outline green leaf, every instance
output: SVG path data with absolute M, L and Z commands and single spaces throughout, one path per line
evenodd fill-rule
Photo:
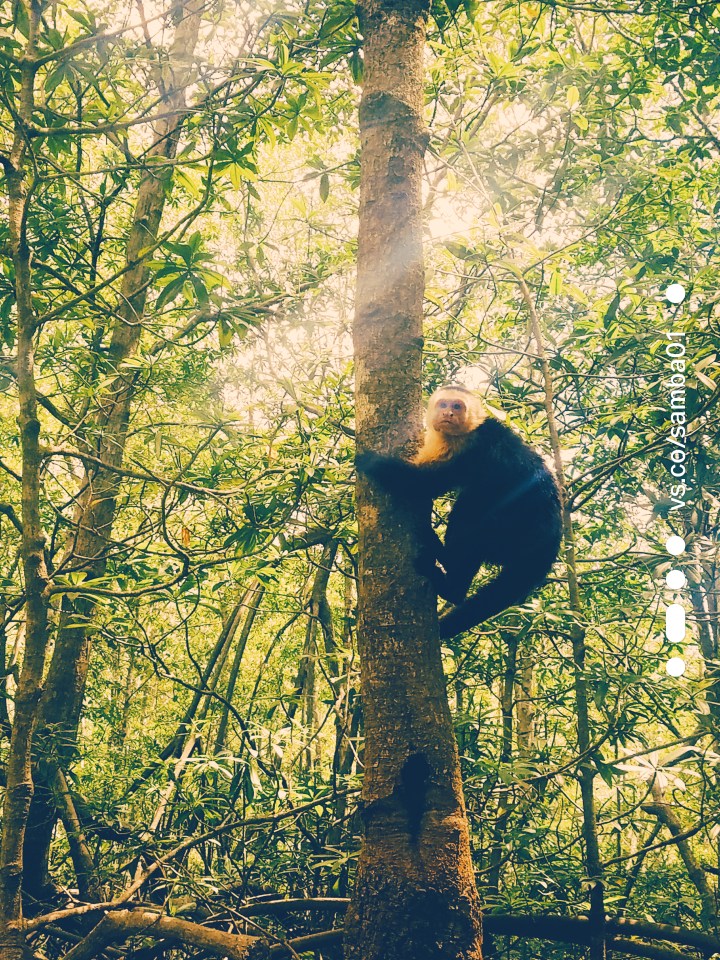
M 604 762 L 597 756 L 593 757 L 598 772 L 604 781 L 608 786 L 612 786 L 617 773 L 614 767 Z
M 507 63 L 503 58 L 491 51 L 486 51 L 486 60 L 492 71 L 495 75 L 499 76 L 502 74 L 503 70 Z
M 606 329 L 610 323 L 616 319 L 621 297 L 619 290 L 614 296 L 609 305 L 603 317 L 603 323 Z
M 15 27 L 23 36 L 27 37 L 29 34 L 29 23 L 25 6 L 23 0 L 14 0 L 13 5 L 13 23 Z
M 175 173 L 176 182 L 182 186 L 194 200 L 199 200 L 202 195 L 202 191 L 197 181 L 190 172 L 176 168 Z
M 447 241 L 443 244 L 450 254 L 457 259 L 465 260 L 472 258 L 472 252 L 464 244 L 451 241 Z
M 46 76 L 44 83 L 44 89 L 46 94 L 50 95 L 69 74 L 65 62 L 61 62 L 56 68 Z
M 237 190 L 241 189 L 243 181 L 243 169 L 238 163 L 233 163 L 228 166 L 227 170 L 233 187 Z
M 364 64 L 361 52 L 359 49 L 353 52 L 349 60 L 349 64 L 352 78 L 355 84 L 359 85 L 362 84 L 364 71 Z
M 218 326 L 218 332 L 219 342 L 221 349 L 226 349 L 232 343 L 234 330 L 232 326 L 223 319 L 220 319 Z
M 156 310 L 161 312 L 164 307 L 178 296 L 182 290 L 187 276 L 183 274 L 171 281 L 164 287 L 157 300 L 156 305 Z
M 562 276 L 559 270 L 555 269 L 550 277 L 549 286 L 549 294 L 552 296 L 557 296 L 561 294 L 563 287 L 563 283 Z
M 66 8 L 65 13 L 78 23 L 89 30 L 91 32 L 95 32 L 96 27 L 94 18 L 90 17 L 85 13 L 72 9 Z
M 330 183 L 328 174 L 324 171 L 320 178 L 320 197 L 323 203 L 326 202 L 329 196 L 330 188 Z

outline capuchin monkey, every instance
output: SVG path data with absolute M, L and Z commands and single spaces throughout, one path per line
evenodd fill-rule
M 395 497 L 417 502 L 418 516 L 430 516 L 430 501 L 454 489 L 457 495 L 448 517 L 444 544 L 427 521 L 420 530 L 420 552 L 416 569 L 428 578 L 440 596 L 455 605 L 440 617 L 440 635 L 444 640 L 473 627 L 513 605 L 523 602 L 534 589 L 543 583 L 558 555 L 562 529 L 560 503 L 556 482 L 540 456 L 519 438 L 510 428 L 486 412 L 479 399 L 462 385 L 450 384 L 437 389 L 429 401 L 424 444 L 410 462 L 369 452 L 357 456 L 356 467 Z M 466 594 L 482 564 L 499 566 L 501 572 L 467 599 Z

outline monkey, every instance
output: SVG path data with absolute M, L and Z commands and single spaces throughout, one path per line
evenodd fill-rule
M 557 483 L 541 457 L 508 426 L 489 413 L 475 395 L 461 384 L 451 383 L 440 387 L 429 400 L 424 440 L 417 454 L 409 461 L 366 451 L 356 456 L 356 468 L 396 498 L 415 505 L 422 520 L 418 524 L 419 554 L 415 562 L 419 573 L 428 578 L 439 596 L 454 605 L 440 617 L 440 637 L 447 640 L 522 602 L 544 582 L 558 555 L 562 534 L 561 506 Z M 444 542 L 437 535 L 430 520 L 432 500 L 451 491 L 457 492 L 447 520 Z M 499 573 L 471 596 L 465 596 L 482 564 L 500 567 Z

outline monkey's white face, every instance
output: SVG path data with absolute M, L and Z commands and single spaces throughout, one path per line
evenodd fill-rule
M 428 416 L 429 425 L 437 432 L 450 436 L 458 436 L 468 432 L 474 425 L 470 416 L 467 401 L 458 391 L 438 391 L 431 400 Z

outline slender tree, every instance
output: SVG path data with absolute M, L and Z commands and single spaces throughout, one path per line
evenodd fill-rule
M 434 594 L 414 569 L 413 514 L 361 479 L 356 490 L 359 525 L 359 645 L 365 722 L 364 839 L 355 891 L 346 927 L 346 957 L 351 960 L 410 958 L 481 958 L 479 901 L 474 884 L 457 749 L 451 724 L 439 646 Z M 421 175 L 426 136 L 423 120 L 423 51 L 428 3 L 423 0 L 366 0 L 359 9 L 365 42 L 365 77 L 360 113 L 361 157 L 361 195 L 355 335 L 357 440 L 359 448 L 407 453 L 419 433 L 424 275 L 421 230 Z
M 578 773 L 583 816 L 583 828 L 584 854 L 589 886 L 593 934 L 590 945 L 590 960 L 606 960 L 604 881 L 598 834 L 596 803 L 594 791 L 595 769 L 590 761 L 591 735 L 588 687 L 586 673 L 587 650 L 585 629 L 582 623 L 583 609 L 578 576 L 574 529 L 563 468 L 559 434 L 553 407 L 554 389 L 539 318 L 526 281 L 520 280 L 520 289 L 528 313 L 542 371 L 546 413 L 562 509 L 564 552 L 567 573 L 570 605 L 574 618 L 571 628 L 574 674 L 575 705 L 577 717 L 577 741 L 581 760 Z
M 120 298 L 109 347 L 113 375 L 106 389 L 97 391 L 94 421 L 88 432 L 88 448 L 104 466 L 88 466 L 76 504 L 74 533 L 69 539 L 63 565 L 78 564 L 89 580 L 103 575 L 111 542 L 120 477 L 116 470 L 122 463 L 132 400 L 136 384 L 134 373 L 125 371 L 121 365 L 136 354 L 143 331 L 143 321 L 149 285 L 149 269 L 143 249 L 151 246 L 157 238 L 173 174 L 173 163 L 186 113 L 186 87 L 191 77 L 192 56 L 197 43 L 204 4 L 203 0 L 188 0 L 177 8 L 177 26 L 166 64 L 156 70 L 155 78 L 166 114 L 156 123 L 155 136 L 138 189 L 137 199 L 126 247 L 127 269 L 123 277 Z M 91 653 L 88 627 L 95 607 L 92 598 L 71 599 L 65 596 L 62 603 L 57 637 L 40 706 L 40 726 L 46 739 L 50 731 L 61 753 L 76 740 Z M 24 854 L 37 867 L 25 877 L 25 889 L 38 899 L 44 896 L 49 885 L 48 854 L 57 811 L 51 793 L 45 786 L 36 792 Z
M 17 376 L 19 411 L 18 416 L 22 458 L 22 533 L 21 554 L 25 588 L 25 649 L 15 701 L 10 747 L 5 764 L 5 792 L 2 815 L 2 840 L 0 846 L 0 959 L 15 960 L 24 957 L 23 916 L 21 889 L 23 870 L 23 846 L 34 787 L 32 773 L 31 756 L 48 641 L 47 622 L 45 539 L 40 512 L 40 488 L 41 452 L 35 368 L 35 352 L 37 321 L 32 299 L 31 256 L 27 233 L 27 209 L 30 180 L 26 170 L 27 148 L 26 126 L 31 122 L 35 107 L 36 57 L 41 7 L 32 1 L 23 7 L 27 20 L 26 41 L 21 68 L 19 108 L 10 152 L 1 158 L 7 183 L 9 246 L 14 268 L 17 311 Z

